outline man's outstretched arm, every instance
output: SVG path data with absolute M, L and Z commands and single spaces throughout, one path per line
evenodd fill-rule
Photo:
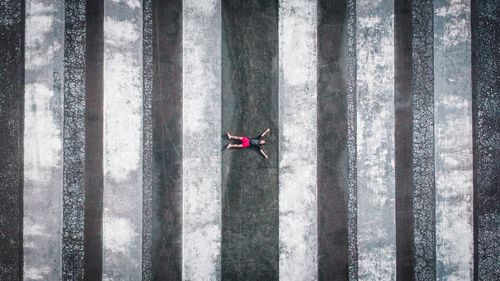
M 260 137 L 264 137 L 270 130 L 270 128 L 266 129 L 260 136 Z
M 260 148 L 260 152 L 267 160 L 268 158 L 268 157 L 265 152 L 261 149 Z

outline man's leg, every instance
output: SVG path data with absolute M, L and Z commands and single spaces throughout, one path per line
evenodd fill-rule
M 243 138 L 239 136 L 234 136 L 229 134 L 229 132 L 227 132 L 227 135 L 229 139 L 241 140 Z
M 226 149 L 233 148 L 241 148 L 244 146 L 241 144 L 228 144 L 228 147 L 227 145 Z

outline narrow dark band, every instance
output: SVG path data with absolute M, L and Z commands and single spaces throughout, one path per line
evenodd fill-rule
M 143 157 L 143 180 L 142 184 L 143 188 L 143 204 L 142 239 L 142 280 L 152 280 L 152 161 L 152 139 L 153 135 L 152 128 L 152 108 L 153 74 L 153 21 L 152 0 L 143 0 Z
M 225 135 L 225 131 L 237 135 L 256 136 L 267 128 L 272 129 L 266 137 L 265 153 L 270 157 L 266 160 L 252 149 L 222 152 L 222 235 L 221 272 L 222 280 L 267 280 L 271 281 L 279 279 L 279 228 L 278 147 L 278 1 L 261 1 L 257 0 L 247 1 L 229 1 L 222 1 L 222 143 L 226 145 L 229 141 Z
M 182 118 L 182 0 L 170 0 L 166 1 L 154 0 L 152 9 L 153 13 L 153 50 L 152 129 L 152 249 L 151 257 L 152 261 L 151 273 L 153 280 L 182 280 L 182 274 Z
M 395 19 L 394 23 L 395 35 L 395 75 L 394 79 L 395 85 L 395 180 L 396 218 L 396 276 L 397 280 L 414 280 L 414 263 L 413 242 L 414 238 L 413 225 L 413 208 L 412 201 L 413 193 L 412 176 L 413 172 L 412 157 L 412 123 L 411 82 L 412 67 L 411 60 L 411 39 L 411 0 L 394 1 Z
M 500 95 L 498 91 L 500 87 L 500 83 L 498 79 L 500 71 L 499 61 L 500 55 L 499 42 L 500 32 L 498 28 L 500 21 L 500 9 L 496 0 L 473 0 L 471 4 L 472 50 L 473 130 L 474 162 L 473 166 L 474 186 L 474 281 L 496 280 L 500 274 L 499 262 L 498 217 L 500 210 L 498 202 L 500 195 L 499 189 L 500 183 L 500 167 L 499 163 L 500 153 Z
M 103 89 L 103 25 L 104 21 L 103 12 L 103 1 L 86 0 L 86 75 L 85 88 L 86 92 L 85 119 L 85 208 L 84 231 L 84 280 L 94 281 L 102 279 L 102 228 L 103 206 Z
M 357 74 L 356 51 L 356 0 L 347 0 L 347 49 L 346 66 L 347 88 L 347 135 L 348 171 L 348 246 L 349 250 L 348 255 L 348 262 L 349 280 L 353 281 L 357 280 L 358 270 L 358 256 L 357 233 L 357 135 L 356 90 L 357 84 L 356 80 Z
M 85 195 L 84 182 L 85 160 L 85 50 L 86 39 L 85 34 L 85 0 L 80 0 L 65 1 L 64 76 L 64 112 L 63 169 L 64 173 L 63 184 L 63 196 L 62 267 L 62 276 L 64 280 L 82 280 L 83 276 L 84 238 L 84 205 Z
M 335 1 L 319 0 L 318 5 L 318 88 L 317 92 L 318 104 L 318 164 L 317 174 L 318 182 L 318 274 L 319 280 L 348 280 L 349 270 L 348 219 L 349 183 L 348 123 L 348 56 L 348 16 L 348 1 Z
M 22 280 L 23 274 L 23 168 L 24 86 L 24 33 L 25 16 L 24 1 L 12 0 L 0 1 L 0 4 L 0 56 L 0 115 L 0 131 L 2 135 L 0 139 L 0 251 L 0 280 Z
M 414 244 L 414 268 L 415 280 L 422 281 L 428 281 L 435 280 L 436 268 L 435 243 L 435 192 L 434 159 L 434 89 L 433 23 L 434 8 L 432 1 L 422 0 L 413 0 L 411 9 L 412 31 L 412 101 L 413 123 L 412 127 L 413 141 L 412 148 L 413 166 L 412 170 L 413 198 Z

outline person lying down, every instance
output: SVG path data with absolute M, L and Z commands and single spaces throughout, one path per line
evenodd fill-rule
M 227 133 L 227 137 L 231 140 L 236 140 L 240 142 L 240 143 L 235 144 L 229 143 L 226 148 L 226 149 L 235 148 L 239 148 L 243 149 L 248 148 L 254 148 L 258 150 L 261 155 L 267 159 L 268 158 L 267 154 L 263 151 L 262 146 L 266 144 L 266 141 L 263 139 L 266 134 L 270 132 L 270 128 L 268 128 L 262 133 L 258 136 L 253 138 L 242 136 L 237 136 L 231 135 L 228 131 Z

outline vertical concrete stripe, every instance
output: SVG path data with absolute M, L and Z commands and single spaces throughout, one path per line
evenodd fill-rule
M 143 105 L 143 72 L 142 49 L 143 45 L 142 36 L 143 29 L 142 2 L 137 0 L 133 1 L 124 1 L 104 0 L 104 97 L 103 101 L 104 129 L 103 167 L 104 179 L 103 204 L 103 280 L 139 280 L 142 276 L 142 193 Z
M 373 1 L 369 0 L 356 1 L 357 29 L 357 154 L 358 212 L 358 220 L 359 280 L 396 280 L 395 205 L 394 136 L 394 32 L 393 24 L 394 18 L 394 6 L 392 0 Z
M 475 265 L 474 280 L 480 281 L 495 280 L 500 276 L 500 271 L 499 223 L 500 208 L 498 202 L 500 198 L 500 122 L 500 82 L 498 78 L 500 71 L 499 59 L 500 55 L 499 41 L 500 35 L 500 8 L 497 0 L 482 1 L 471 1 L 472 9 L 472 70 L 473 108 L 474 182 L 474 190 L 475 194 L 474 203 L 474 221 Z
M 152 163 L 153 129 L 152 118 L 153 86 L 153 0 L 143 0 L 143 164 L 143 176 L 142 180 L 143 188 L 142 228 L 142 280 L 152 280 L 152 223 Z
M 221 280 L 278 280 L 279 243 L 278 174 L 278 48 L 278 1 L 240 0 L 222 1 L 222 134 L 229 132 L 234 135 L 257 136 L 267 128 L 271 130 L 265 137 L 266 145 L 262 147 L 269 158 L 265 158 L 255 149 L 234 149 L 223 152 L 222 165 L 222 273 Z M 224 138 L 224 145 L 231 141 Z
M 183 249 L 182 266 L 182 280 L 220 280 L 221 214 L 221 53 L 221 5 L 219 0 L 183 0 L 183 126 L 182 145 L 183 157 L 183 210 L 182 245 Z
M 434 5 L 434 82 L 435 162 L 436 194 L 436 280 L 472 280 L 473 274 L 473 236 L 472 197 L 473 193 L 472 174 L 472 134 L 471 123 L 472 119 L 471 96 L 471 57 L 470 0 L 435 0 Z
M 281 0 L 279 10 L 279 162 L 279 242 L 280 246 L 279 265 L 279 276 L 281 281 L 292 280 L 318 280 L 317 263 L 318 242 L 317 237 L 317 63 L 316 39 L 317 33 L 317 12 L 316 1 L 312 0 L 303 1 L 299 0 Z
M 347 65 L 346 69 L 347 89 L 347 151 L 348 155 L 347 159 L 348 171 L 348 201 L 347 205 L 348 211 L 348 230 L 348 280 L 354 281 L 357 280 L 358 270 L 357 226 L 357 139 L 356 126 L 357 126 L 356 99 L 357 72 L 356 61 L 356 0 L 347 0 L 347 21 L 346 25 L 347 33 L 347 50 L 348 54 L 345 61 Z
M 85 44 L 85 0 L 80 0 L 65 1 L 64 74 L 64 140 L 63 144 L 64 158 L 63 210 L 62 255 L 62 275 L 64 280 L 82 280 L 83 276 L 84 236 L 84 203 L 85 197 L 84 180 L 85 158 Z
M 103 1 L 86 0 L 86 37 L 85 88 L 85 171 L 84 175 L 85 179 L 85 204 L 84 227 L 84 280 L 93 281 L 102 279 L 102 221 L 103 187 L 103 66 Z
M 396 279 L 410 281 L 414 280 L 414 250 L 413 243 L 414 239 L 413 220 L 413 167 L 412 163 L 413 159 L 412 148 L 412 122 L 413 118 L 412 105 L 411 76 L 412 72 L 412 33 L 411 0 L 394 1 L 394 67 L 395 75 L 394 79 L 395 133 L 394 137 L 395 145 L 395 193 L 396 237 Z
M 182 275 L 182 119 L 182 0 L 153 0 L 153 56 L 154 64 L 152 98 L 152 219 L 151 237 L 152 249 L 151 255 L 152 263 L 152 280 L 164 280 L 181 281 Z
M 62 230 L 63 144 L 63 64 L 64 32 L 64 1 L 28 0 L 26 4 L 25 55 L 25 92 L 24 163 L 24 280 L 61 280 Z
M 413 0 L 411 10 L 412 16 L 411 50 L 412 92 L 411 100 L 412 112 L 412 169 L 414 238 L 413 242 L 414 250 L 414 279 L 420 281 L 435 281 L 435 191 L 434 168 L 434 110 L 433 47 L 433 2 L 426 0 Z
M 349 114 L 348 99 L 349 93 L 348 88 L 349 78 L 348 71 L 349 64 L 348 25 L 349 13 L 347 0 L 339 1 L 318 0 L 318 7 L 318 122 L 318 195 L 318 248 L 318 268 L 319 280 L 348 280 L 349 261 L 348 226 L 349 214 L 348 210 L 349 194 L 349 157 L 351 156 L 348 152 L 348 118 Z
M 23 239 L 22 229 L 23 215 L 23 137 L 24 102 L 24 24 L 25 18 L 24 1 L 12 0 L 0 2 L 0 50 L 0 103 L 0 131 L 2 135 L 0 139 L 0 251 L 0 280 L 13 281 L 18 281 L 22 279 Z

